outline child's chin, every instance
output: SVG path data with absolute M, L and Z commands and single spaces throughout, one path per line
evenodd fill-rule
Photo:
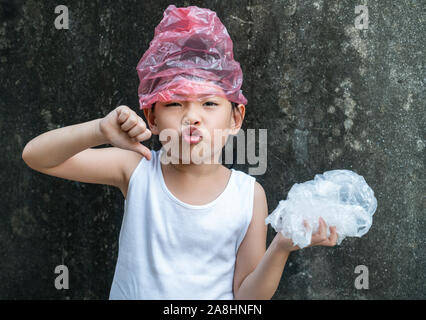
M 208 150 L 210 149 L 202 147 L 205 146 L 205 142 L 201 141 L 196 144 L 190 144 L 186 143 L 180 148 L 171 148 L 168 153 L 168 157 L 174 161 L 179 161 L 179 163 L 208 164 L 213 164 L 212 157 L 214 160 L 213 154 L 213 150 Z

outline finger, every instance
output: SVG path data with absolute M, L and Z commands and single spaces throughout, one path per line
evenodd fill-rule
M 322 217 L 320 217 L 320 221 L 322 225 L 320 231 L 320 239 L 324 239 L 321 241 L 327 240 L 327 225 L 325 221 Z
M 136 141 L 144 141 L 149 139 L 152 135 L 151 131 L 148 129 L 147 128 L 144 132 L 133 138 Z
M 129 107 L 125 105 L 121 105 L 119 106 L 115 109 L 117 113 L 118 116 L 125 110 L 129 109 Z
M 331 246 L 335 246 L 337 243 L 337 239 L 338 235 L 337 237 L 336 227 L 334 226 L 332 227 L 330 227 L 330 236 L 328 240 L 328 245 Z
M 133 138 L 142 133 L 147 129 L 146 126 L 145 122 L 139 117 L 137 119 L 137 125 L 136 125 L 131 129 L 128 131 L 128 135 Z
M 136 150 L 134 150 L 144 156 L 147 160 L 151 160 L 151 150 L 150 150 L 142 144 L 138 142 L 137 143 Z
M 313 235 L 312 238 L 311 242 L 314 243 L 319 243 L 324 241 L 327 240 L 326 233 L 326 225 L 324 220 L 320 217 L 319 220 L 319 225 L 318 232 Z
M 310 233 L 311 231 L 311 227 L 307 220 L 305 220 L 304 218 L 303 223 L 305 230 L 306 234 Z M 312 241 L 311 242 L 312 244 Z
M 121 105 L 116 108 L 117 112 L 119 112 L 119 113 L 125 110 L 131 109 L 126 105 Z
M 130 114 L 130 111 L 128 107 L 126 106 L 120 106 L 117 110 L 118 121 L 120 124 L 127 120 Z
M 144 157 L 149 160 L 151 160 L 152 157 L 151 150 L 146 147 L 141 143 L 138 141 L 134 141 L 133 138 L 132 138 L 130 143 L 127 144 L 126 149 L 129 150 L 136 152 L 140 154 Z
M 330 227 L 330 236 L 325 240 L 316 244 L 316 245 L 327 246 L 332 246 L 336 245 L 337 241 L 337 237 L 336 228 L 334 227 Z
M 130 115 L 125 122 L 121 125 L 121 129 L 126 132 L 128 131 L 135 126 L 138 122 L 137 117 L 135 115 L 131 114 Z
M 313 236 L 319 236 L 321 231 L 321 219 L 319 219 L 319 223 L 317 231 L 314 233 L 313 232 Z
M 117 117 L 119 117 L 124 113 L 130 114 L 129 113 L 130 108 L 127 106 L 119 106 L 119 108 L 118 106 L 116 110 L 117 114 Z
M 308 221 L 304 219 L 303 222 L 305 229 L 310 230 L 310 226 L 308 222 L 306 222 Z

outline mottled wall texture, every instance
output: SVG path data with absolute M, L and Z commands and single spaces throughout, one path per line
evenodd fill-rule
M 270 213 L 287 194 L 292 184 L 312 179 L 316 173 L 342 168 L 352 170 L 363 176 L 375 192 L 379 204 L 369 233 L 361 238 L 346 238 L 340 246 L 307 248 L 290 254 L 275 299 L 426 299 L 426 227 L 424 171 L 425 153 L 425 2 L 417 0 L 371 1 L 212 0 L 172 2 L 177 6 L 195 5 L 215 10 L 233 38 L 235 59 L 241 63 L 244 75 L 243 92 L 249 100 L 243 129 L 267 129 L 268 149 L 267 172 L 256 177 L 266 191 Z M 119 104 L 127 104 L 138 113 L 136 64 L 147 48 L 169 2 L 160 0 L 106 1 L 74 1 L 66 2 L 23 0 L 9 1 L 1 0 L 0 5 L 0 140 L 2 152 L 0 158 L 0 299 L 107 299 L 115 266 L 124 201 L 121 192 L 114 187 L 74 182 L 39 173 L 26 166 L 21 157 L 25 143 L 45 131 L 103 117 Z M 69 268 L 69 290 L 57 290 L 54 285 L 55 267 L 62 264 Z M 55 29 L 55 6 L 65 4 L 69 10 L 69 30 Z M 358 289 L 354 286 L 358 264 L 368 266 L 369 289 Z M 366 5 L 368 9 L 368 30 L 355 27 L 357 5 Z M 151 147 L 158 146 L 158 140 L 152 139 L 143 143 Z M 268 225 L 268 246 L 275 233 Z M 250 165 L 237 164 L 237 169 L 247 172 Z

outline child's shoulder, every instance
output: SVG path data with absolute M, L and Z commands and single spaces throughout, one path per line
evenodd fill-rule
M 233 170 L 235 174 L 239 176 L 248 180 L 255 180 L 257 182 L 255 177 L 243 171 L 233 168 L 231 169 L 227 169 L 229 170 Z
M 243 171 L 235 169 L 232 169 L 237 176 L 238 176 L 240 181 L 244 181 L 244 183 L 251 182 L 253 183 L 254 182 L 255 193 L 259 193 L 260 194 L 264 193 L 264 191 L 263 187 L 258 181 L 255 177 Z
M 240 170 L 232 169 L 237 178 L 237 183 L 239 191 L 244 193 L 244 196 L 247 198 L 250 194 L 250 199 L 252 196 L 253 202 L 253 212 L 258 212 L 262 219 L 266 218 L 268 210 L 267 207 L 267 197 L 264 189 L 260 182 L 253 176 Z
M 143 161 L 150 161 L 154 162 L 158 151 L 151 149 L 151 159 L 147 160 L 144 156 L 136 152 L 130 151 L 127 154 L 125 159 L 124 160 L 124 179 L 123 184 L 120 188 L 122 192 L 124 197 L 126 198 L 127 191 L 130 179 L 133 173 L 136 169 L 141 163 Z

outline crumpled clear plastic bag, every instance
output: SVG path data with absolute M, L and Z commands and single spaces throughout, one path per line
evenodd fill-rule
M 293 244 L 303 248 L 310 244 L 312 235 L 318 231 L 320 216 L 324 219 L 327 225 L 327 238 L 330 234 L 329 226 L 336 226 L 336 231 L 338 235 L 337 244 L 340 244 L 345 237 L 360 237 L 367 233 L 372 224 L 372 217 L 377 207 L 377 201 L 372 190 L 367 184 L 364 178 L 352 171 L 343 169 L 329 171 L 315 175 L 314 179 L 303 183 L 293 185 L 289 192 L 286 200 L 281 200 L 276 208 L 265 220 L 265 224 L 270 224 L 277 232 L 281 232 L 284 236 L 293 240 Z M 304 228 L 303 219 L 308 222 L 309 228 Z
M 233 51 L 233 43 L 225 27 L 217 16 L 215 12 L 208 9 L 191 6 L 178 8 L 174 5 L 169 5 L 163 14 L 163 18 L 155 30 L 153 40 L 136 67 L 140 82 L 138 90 L 140 109 L 149 108 L 155 101 L 188 100 L 199 100 L 215 95 L 225 97 L 229 100 L 238 103 L 246 104 L 247 100 L 242 93 L 241 88 L 243 77 L 242 71 L 238 62 L 234 60 Z

